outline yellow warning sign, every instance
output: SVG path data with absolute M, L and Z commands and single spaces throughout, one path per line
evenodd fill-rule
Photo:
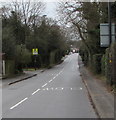
M 109 60 L 110 63 L 112 63 L 112 60 Z
M 34 55 L 38 55 L 38 48 L 34 48 L 33 50 L 32 48 L 32 54 Z

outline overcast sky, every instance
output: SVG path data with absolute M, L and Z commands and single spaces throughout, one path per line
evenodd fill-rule
M 42 0 L 42 2 L 45 2 L 46 3 L 46 9 L 45 12 L 43 14 L 47 15 L 47 17 L 51 17 L 51 18 L 55 19 L 56 16 L 56 4 L 57 4 L 58 0 Z M 4 2 L 5 3 L 11 2 L 16 0 L 0 0 L 0 2 Z M 17 0 L 17 1 L 21 1 L 21 0 Z M 24 0 L 25 2 L 26 0 Z M 27 0 L 27 1 L 29 1 Z M 34 0 L 33 0 L 34 1 Z
M 71 0 L 41 0 L 41 1 L 46 3 L 46 10 L 45 10 L 45 13 L 42 14 L 44 14 L 47 15 L 47 17 L 51 17 L 52 18 L 55 19 L 57 13 L 56 12 L 57 3 L 58 3 L 58 1 L 71 1 Z M 7 2 L 15 1 L 15 0 L 0 0 L 0 2 L 6 2 L 7 3 Z M 100 1 L 104 1 L 105 2 L 105 1 L 115 1 L 115 0 L 100 0 Z M 17 1 L 21 1 L 21 0 L 17 0 Z M 36 0 L 33 0 L 33 1 L 36 1 Z M 26 0 L 24 0 L 25 2 Z M 87 1 L 87 0 L 84 1 Z M 28 0 L 27 0 L 28 1 Z
M 56 12 L 56 8 L 57 2 L 46 2 L 47 5 L 46 6 L 45 14 L 49 17 L 53 18 L 54 20 L 55 18 L 57 13 Z

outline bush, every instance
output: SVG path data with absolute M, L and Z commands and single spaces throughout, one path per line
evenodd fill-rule
M 12 76 L 15 72 L 15 64 L 14 60 L 5 60 L 5 67 L 6 71 L 5 72 L 7 73 L 5 73 L 7 77 Z
M 106 76 L 105 75 L 105 65 L 106 61 L 105 54 L 102 56 L 101 63 L 101 71 L 102 75 Z
M 106 83 L 111 85 L 112 84 L 111 81 L 111 67 L 109 62 L 110 58 L 110 53 L 111 55 L 110 50 L 109 48 L 106 49 L 105 58 L 105 73 L 106 79 Z
M 31 63 L 31 54 L 27 48 L 26 50 L 26 47 L 24 45 L 20 46 L 22 45 L 17 45 L 16 47 L 15 56 L 15 61 L 16 59 L 17 63 L 28 64 L 30 61 Z
M 101 72 L 101 62 L 102 54 L 97 54 L 93 55 L 93 71 L 98 74 L 102 73 Z
M 112 75 L 111 79 L 112 77 L 112 84 L 116 85 L 116 43 L 112 43 L 111 48 L 111 52 L 112 56 L 111 61 L 112 59 L 111 65 Z
M 55 53 L 55 63 L 59 63 L 61 60 L 62 56 L 61 51 L 57 49 Z
M 16 73 L 19 72 L 24 72 L 22 70 L 23 66 L 25 66 L 32 61 L 31 58 L 31 52 L 30 54 L 29 50 L 26 49 L 25 45 L 20 46 L 22 45 L 18 45 L 16 46 L 15 55 L 15 61 L 16 65 L 15 63 L 16 66 L 15 66 L 17 70 Z
M 55 63 L 55 53 L 57 52 L 53 51 L 50 53 L 50 65 L 56 64 Z
M 79 53 L 85 66 L 87 66 L 89 62 L 89 57 L 88 52 L 81 49 L 80 48 Z

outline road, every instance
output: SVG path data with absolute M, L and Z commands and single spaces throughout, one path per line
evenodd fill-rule
M 68 56 L 67 57 L 64 61 L 64 62 L 56 66 L 51 69 L 49 69 L 28 80 L 13 84 L 8 87 L 3 89 L 3 118 L 97 118 L 97 116 L 90 102 L 86 88 L 84 85 L 80 76 L 79 68 L 78 63 L 78 53 L 76 53 Z

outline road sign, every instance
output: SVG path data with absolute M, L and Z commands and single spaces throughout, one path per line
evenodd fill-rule
M 100 25 L 100 46 L 103 47 L 109 47 L 110 43 L 109 36 L 109 24 L 107 23 L 103 23 L 101 24 Z M 115 35 L 116 37 L 115 32 L 115 24 L 112 23 L 112 29 L 111 30 L 112 34 L 111 32 L 112 37 L 112 41 L 110 42 L 115 42 Z
M 38 48 L 34 48 L 33 50 L 32 48 L 32 54 L 34 55 L 38 55 Z

